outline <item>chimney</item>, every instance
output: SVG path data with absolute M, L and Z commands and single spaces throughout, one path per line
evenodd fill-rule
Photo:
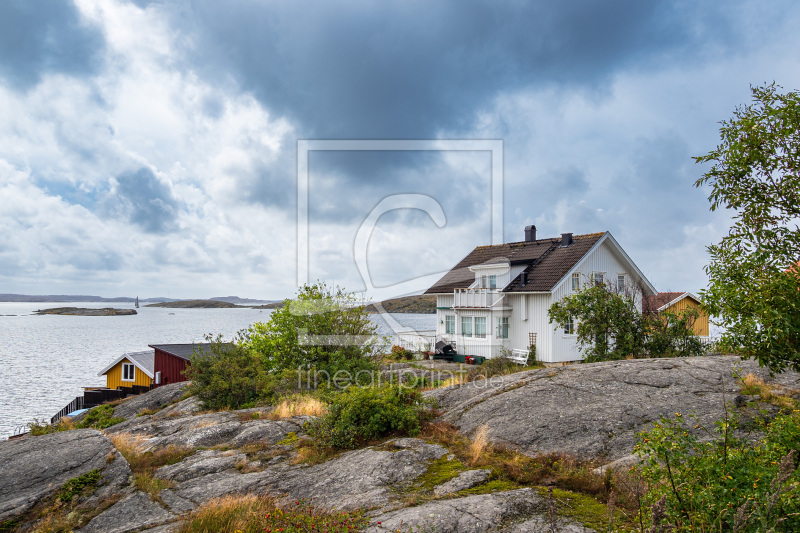
M 531 242 L 536 241 L 536 226 L 534 225 L 530 225 L 525 227 L 525 241 L 527 242 Z
M 561 246 L 561 247 L 565 247 L 570 246 L 573 242 L 572 238 L 573 234 L 571 233 L 562 233 Z

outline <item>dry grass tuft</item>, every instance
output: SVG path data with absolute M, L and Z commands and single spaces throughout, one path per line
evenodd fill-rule
M 131 469 L 134 474 L 137 487 L 149 494 L 153 498 L 157 498 L 158 493 L 162 490 L 172 486 L 171 482 L 154 477 L 154 472 L 161 466 L 177 463 L 192 454 L 195 450 L 171 446 L 160 450 L 153 451 L 147 450 L 147 439 L 140 435 L 134 435 L 127 433 L 120 433 L 111 436 L 112 443 L 123 456 L 129 464 Z
M 469 451 L 470 464 L 475 465 L 480 461 L 489 443 L 488 434 L 489 436 L 489 430 L 488 425 L 485 424 L 480 426 L 472 440 Z
M 749 372 L 745 377 L 741 379 L 742 384 L 741 393 L 748 395 L 759 395 L 762 401 L 786 409 L 791 409 L 796 407 L 797 401 L 786 395 L 778 395 L 773 392 L 777 387 L 765 383 L 764 380 Z
M 305 415 L 318 417 L 326 415 L 328 410 L 325 403 L 314 397 L 307 395 L 299 395 L 283 399 L 269 414 L 269 418 L 274 420 L 296 416 Z
M 328 531 L 335 533 L 362 530 L 369 522 L 361 512 L 330 512 L 316 509 L 304 501 L 296 501 L 282 508 L 271 497 L 260 497 L 253 495 L 230 495 L 210 501 L 191 514 L 178 531 L 182 533 L 203 533 L 207 532 L 236 533 L 262 531 Z

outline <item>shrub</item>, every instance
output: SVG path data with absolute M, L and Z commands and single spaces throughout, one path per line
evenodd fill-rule
M 304 383 L 296 371 L 284 371 L 268 372 L 264 366 L 260 355 L 249 349 L 241 337 L 234 343 L 224 343 L 220 337 L 211 340 L 210 352 L 192 355 L 191 364 L 185 373 L 192 383 L 187 389 L 189 393 L 197 396 L 206 409 L 240 409 L 254 406 L 255 404 L 273 402 L 283 395 L 297 391 Z
M 646 327 L 650 334 L 645 338 L 645 349 L 650 357 L 682 357 L 699 356 L 705 354 L 705 348 L 699 338 L 694 332 L 693 326 L 699 314 L 698 310 L 691 308 L 678 313 L 665 312 L 661 314 L 648 317 Z
M 391 353 L 392 357 L 396 360 L 411 360 L 413 357 L 413 353 L 405 348 L 397 345 L 393 345 L 391 349 Z
M 756 443 L 731 435 L 738 425 L 732 418 L 718 422 L 712 440 L 700 440 L 693 431 L 705 429 L 697 425 L 693 426 L 678 412 L 673 419 L 662 418 L 651 430 L 640 433 L 637 452 L 648 459 L 641 471 L 649 487 L 644 499 L 646 514 L 648 508 L 654 528 L 671 526 L 676 531 L 732 531 L 747 532 L 800 530 L 800 473 L 797 469 L 797 451 L 800 447 L 800 411 L 796 410 L 789 414 L 778 416 L 766 426 L 764 440 Z
M 58 495 L 59 499 L 64 502 L 70 502 L 75 496 L 79 495 L 85 491 L 93 490 L 95 488 L 101 477 L 101 473 L 98 469 L 94 469 L 79 476 L 68 480 L 63 486 Z
M 419 433 L 421 421 L 429 417 L 430 412 L 418 391 L 398 387 L 385 386 L 369 388 L 352 387 L 334 396 L 329 407 L 329 413 L 312 424 L 309 433 L 320 445 L 336 448 L 347 449 L 355 448 L 371 440 L 394 433 L 414 436 Z
M 104 429 L 124 421 L 124 418 L 113 417 L 114 410 L 114 406 L 109 404 L 104 404 L 91 409 L 78 423 L 74 422 L 68 417 L 63 417 L 55 424 L 48 424 L 43 421 L 36 420 L 28 425 L 31 435 L 36 436 L 62 431 L 77 429 L 91 428 L 96 429 Z

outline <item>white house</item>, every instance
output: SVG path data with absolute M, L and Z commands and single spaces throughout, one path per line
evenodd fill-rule
M 437 295 L 437 322 L 436 339 L 452 343 L 459 353 L 489 357 L 497 356 L 502 350 L 527 349 L 532 345 L 536 346 L 538 360 L 548 363 L 582 360 L 572 325 L 557 328 L 547 317 L 550 305 L 588 282 L 603 283 L 622 289 L 636 287 L 643 296 L 655 295 L 657 291 L 609 232 L 580 235 L 565 233 L 559 238 L 536 239 L 536 226 L 527 226 L 525 230 L 525 241 L 477 247 L 424 294 Z M 637 302 L 641 309 L 640 297 Z

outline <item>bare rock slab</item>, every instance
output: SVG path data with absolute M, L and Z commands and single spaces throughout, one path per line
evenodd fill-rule
M 236 412 L 217 412 L 199 415 L 158 416 L 141 416 L 108 428 L 106 432 L 111 435 L 125 433 L 146 438 L 143 444 L 146 450 L 156 450 L 170 447 L 185 448 L 224 446 L 236 447 L 251 443 L 274 444 L 283 439 L 291 432 L 299 433 L 303 432 L 302 420 L 258 420 L 248 419 L 242 420 Z
M 84 527 L 79 530 L 83 533 L 130 533 L 176 520 L 177 516 L 151 500 L 147 495 L 141 492 L 137 492 L 117 503 L 93 519 Z
M 401 531 L 435 531 L 439 533 L 479 533 L 501 531 L 532 532 L 536 531 L 551 532 L 550 526 L 546 519 L 548 511 L 547 502 L 534 491 L 528 488 L 511 491 L 429 502 L 415 507 L 410 507 L 383 514 L 374 518 L 368 531 L 374 533 Z M 593 531 L 559 518 L 556 531 Z M 542 524 L 542 528 L 538 530 L 536 524 Z
M 611 461 L 631 454 L 636 441 L 636 433 L 647 428 L 662 415 L 672 417 L 676 413 L 687 415 L 695 413 L 703 425 L 710 426 L 724 415 L 724 402 L 733 402 L 741 386 L 735 375 L 755 374 L 765 380 L 792 389 L 800 389 L 800 375 L 791 371 L 773 377 L 754 361 L 731 356 L 706 356 L 693 358 L 630 360 L 577 365 L 535 370 L 428 392 L 425 396 L 437 399 L 444 412 L 442 419 L 456 424 L 465 435 L 473 434 L 481 425 L 488 425 L 490 441 L 512 446 L 529 455 L 565 453 L 584 459 L 604 457 Z
M 179 382 L 158 387 L 146 393 L 128 398 L 115 407 L 114 412 L 115 417 L 123 418 L 127 420 L 135 418 L 138 414 L 144 410 L 149 410 L 160 409 L 165 406 L 179 400 L 183 394 L 188 382 Z
M 442 496 L 471 488 L 482 483 L 487 480 L 490 474 L 490 470 L 484 469 L 482 470 L 471 470 L 460 473 L 458 476 L 442 484 L 438 485 L 433 488 L 433 492 L 435 496 Z
M 118 453 L 109 439 L 96 430 L 84 429 L 0 442 L 0 521 L 5 521 L 25 513 L 40 500 L 59 491 L 66 481 L 96 469 L 103 473 L 98 486 L 105 496 L 122 491 L 127 484 L 131 471 L 124 459 Z
M 253 493 L 274 495 L 288 500 L 307 499 L 324 508 L 349 510 L 368 507 L 382 507 L 388 505 L 395 496 L 394 489 L 409 483 L 426 472 L 430 463 L 448 452 L 444 447 L 409 438 L 396 439 L 377 448 L 366 448 L 347 452 L 320 465 L 291 465 L 283 461 L 257 472 L 241 473 L 231 466 L 241 458 L 232 455 L 225 457 L 216 452 L 200 452 L 180 465 L 164 467 L 156 472 L 157 476 L 175 481 L 174 496 L 197 505 L 224 495 Z

